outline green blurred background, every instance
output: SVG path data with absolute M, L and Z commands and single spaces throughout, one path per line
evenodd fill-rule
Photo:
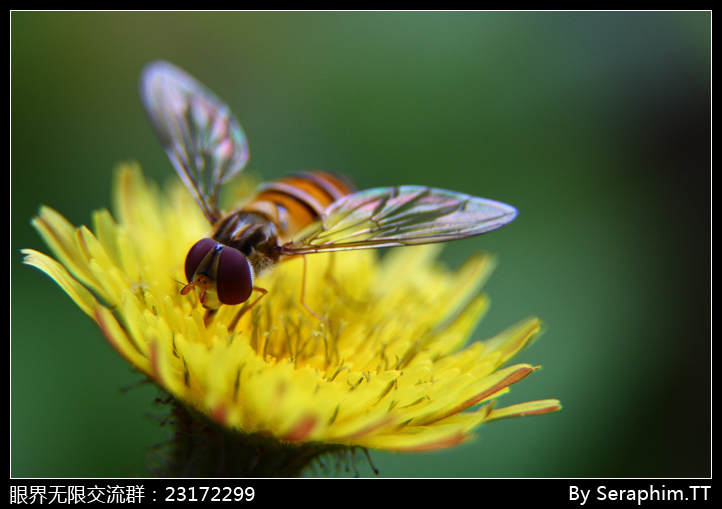
M 251 145 L 250 169 L 269 179 L 300 169 L 327 168 L 351 175 L 361 187 L 425 183 L 515 204 L 521 214 L 512 225 L 490 235 L 448 244 L 442 256 L 452 268 L 477 249 L 496 253 L 500 264 L 486 287 L 493 305 L 474 337 L 481 340 L 530 315 L 540 315 L 549 326 L 543 337 L 517 359 L 544 367 L 516 386 L 498 403 L 507 404 L 542 398 L 560 398 L 565 410 L 551 415 L 496 423 L 480 428 L 475 441 L 447 451 L 409 455 L 371 452 L 382 477 L 694 477 L 711 475 L 711 13 L 503 13 L 11 13 L 11 474 L 17 477 L 144 476 L 144 450 L 165 438 L 155 419 L 165 411 L 152 405 L 156 389 L 135 385 L 140 379 L 55 283 L 37 270 L 21 265 L 20 248 L 47 249 L 28 222 L 40 204 L 51 205 L 75 224 L 88 224 L 92 210 L 110 206 L 111 171 L 117 162 L 136 158 L 153 179 L 163 182 L 176 178 L 138 100 L 137 81 L 142 66 L 156 57 L 170 60 L 200 79 L 227 101 L 243 123 Z M 374 475 L 361 459 L 360 474 Z

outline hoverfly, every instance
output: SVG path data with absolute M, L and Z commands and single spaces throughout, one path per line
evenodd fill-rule
M 229 107 L 210 90 L 184 71 L 166 61 L 153 61 L 144 68 L 140 82 L 140 94 L 153 126 L 180 178 L 194 197 L 213 229 L 212 237 L 199 240 L 189 251 L 185 263 L 185 273 L 188 283 L 181 291 L 184 296 L 193 288 L 200 289 L 200 302 L 209 310 L 218 309 L 221 304 L 232 305 L 247 302 L 255 288 L 265 296 L 266 290 L 254 286 L 255 280 L 277 262 L 293 256 L 324 252 L 402 246 L 450 241 L 486 233 L 512 221 L 518 213 L 514 207 L 495 201 L 450 191 L 420 186 L 384 187 L 358 191 L 343 177 L 328 172 L 308 171 L 263 184 L 253 201 L 226 214 L 218 209 L 219 192 L 222 186 L 243 170 L 249 158 L 249 149 L 244 131 Z

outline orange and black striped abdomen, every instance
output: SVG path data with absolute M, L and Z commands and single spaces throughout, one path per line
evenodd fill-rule
M 243 207 L 244 211 L 264 213 L 277 226 L 279 239 L 283 242 L 290 240 L 294 234 L 318 218 L 331 203 L 343 197 L 356 191 L 355 185 L 341 175 L 323 171 L 307 171 L 286 176 L 262 185 L 256 198 L 250 203 Z

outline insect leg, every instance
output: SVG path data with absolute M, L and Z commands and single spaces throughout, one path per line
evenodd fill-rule
M 262 293 L 250 304 L 246 301 L 229 325 L 228 330 L 233 331 L 241 318 L 246 312 L 254 307 L 268 292 L 268 290 L 257 286 L 253 286 L 253 290 Z
M 329 324 L 331 323 L 328 319 L 323 317 L 318 314 L 311 308 L 306 304 L 304 299 L 305 297 L 306 272 L 307 263 L 305 255 L 301 255 L 303 262 L 303 271 L 301 291 L 301 302 L 306 309 L 313 315 L 319 319 Z

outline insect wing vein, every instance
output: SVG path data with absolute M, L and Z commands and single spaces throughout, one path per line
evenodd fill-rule
M 296 240 L 283 247 L 289 252 L 301 254 L 314 252 L 400 246 L 449 241 L 479 235 L 500 227 L 512 221 L 517 213 L 515 208 L 499 202 L 445 190 L 416 186 L 402 186 L 391 188 L 379 188 L 358 192 L 340 199 L 329 206 L 321 220 L 302 231 Z
M 159 137 L 177 173 L 196 199 L 210 221 L 218 216 L 217 203 L 219 187 L 245 168 L 249 154 L 247 140 L 240 124 L 227 105 L 205 86 L 179 68 L 165 61 L 155 61 L 147 65 L 141 76 L 140 94 L 154 129 Z

